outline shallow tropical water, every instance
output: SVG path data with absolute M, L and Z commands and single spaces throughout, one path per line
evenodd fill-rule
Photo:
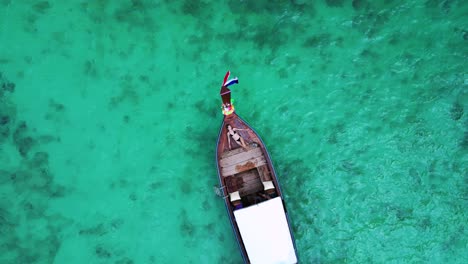
M 222 201 L 213 195 L 212 188 L 217 182 L 214 154 L 217 135 L 222 118 L 218 93 L 225 71 L 229 69 L 241 80 L 232 90 L 238 113 L 259 132 L 271 152 L 290 214 L 299 257 L 303 263 L 468 263 L 468 116 L 468 19 L 468 2 L 459 0 L 377 1 L 364 0 L 288 1 L 144 1 L 22 1 L 0 0 L 0 263 L 238 263 L 242 262 Z

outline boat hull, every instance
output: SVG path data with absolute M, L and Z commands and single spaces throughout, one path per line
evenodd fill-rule
M 239 192 L 243 203 L 252 206 L 252 197 L 256 195 L 256 191 L 263 196 L 267 187 L 266 182 L 271 182 L 274 188 L 275 198 L 280 196 L 287 224 L 287 231 L 289 232 L 294 250 L 294 258 L 296 258 L 296 249 L 292 232 L 289 218 L 284 201 L 283 196 L 272 161 L 263 141 L 254 129 L 245 121 L 235 113 L 230 114 L 232 115 L 224 116 L 219 133 L 218 137 L 216 153 L 216 161 L 219 181 L 223 195 L 225 205 L 231 224 L 232 228 L 240 249 L 243 259 L 245 263 L 251 263 L 248 250 L 245 244 L 235 217 L 234 211 L 239 209 L 233 205 L 233 185 L 228 179 L 243 177 L 240 184 L 242 188 L 234 189 Z M 237 132 L 243 138 L 248 145 L 248 149 L 243 149 L 243 147 L 228 139 L 228 131 L 226 127 L 227 123 L 238 130 Z M 236 157 L 244 157 L 247 161 L 231 161 Z M 258 179 L 251 180 L 257 176 L 264 185 L 259 185 Z M 262 178 L 262 170 L 268 172 Z M 228 162 L 237 163 L 232 165 Z

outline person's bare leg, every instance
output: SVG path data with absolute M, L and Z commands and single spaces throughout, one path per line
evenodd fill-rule
M 236 141 L 235 141 L 237 145 L 241 147 L 245 150 L 247 150 L 246 146 L 245 148 L 245 143 L 244 143 L 242 138 L 240 138 L 240 141 L 242 142 Z
M 241 142 L 240 144 L 239 141 L 235 141 L 237 145 L 243 148 L 244 148 Z
M 243 148 L 247 150 L 247 145 L 246 145 L 244 140 L 241 136 L 240 140 Z

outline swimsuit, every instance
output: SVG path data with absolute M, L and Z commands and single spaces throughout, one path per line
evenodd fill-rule
M 240 138 L 239 134 L 235 131 L 232 132 L 234 133 L 230 133 L 228 130 L 228 134 L 237 142 L 240 143 Z M 237 139 L 234 137 L 237 136 Z

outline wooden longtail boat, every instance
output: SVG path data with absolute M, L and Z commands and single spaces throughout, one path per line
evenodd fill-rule
M 263 142 L 257 133 L 241 118 L 235 112 L 228 86 L 237 82 L 237 78 L 228 81 L 229 71 L 225 77 L 220 93 L 223 102 L 222 107 L 224 118 L 220 129 L 217 143 L 216 158 L 220 187 L 215 188 L 217 192 L 224 200 L 234 233 L 245 263 L 298 263 L 294 239 L 291 228 L 289 219 L 278 180 L 269 155 Z

